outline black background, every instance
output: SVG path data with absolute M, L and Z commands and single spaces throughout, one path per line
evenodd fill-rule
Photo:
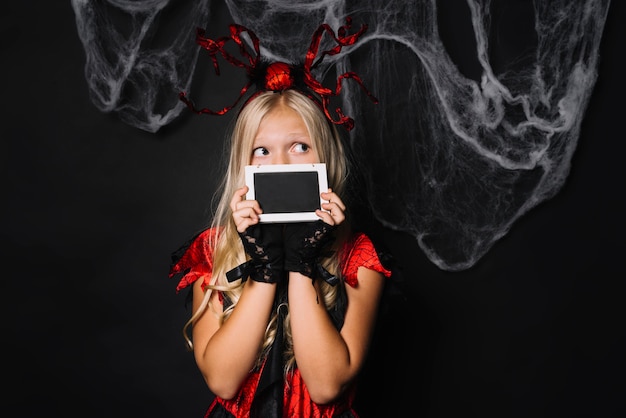
M 186 115 L 154 135 L 126 125 L 113 115 L 101 113 L 91 104 L 83 70 L 85 58 L 69 1 L 3 2 L 0 24 L 0 50 L 2 58 L 2 187 L 2 342 L 2 416 L 201 417 L 211 397 L 182 341 L 181 328 L 189 313 L 167 274 L 170 253 L 205 222 L 218 171 L 226 121 Z M 599 76 L 583 125 L 570 176 L 561 192 L 520 219 L 503 239 L 470 271 L 446 273 L 427 261 L 410 236 L 381 229 L 377 232 L 401 263 L 403 281 L 389 290 L 357 403 L 363 417 L 393 416 L 446 417 L 623 417 L 626 392 L 624 358 L 624 247 L 624 104 L 624 3 L 613 0 L 602 42 Z

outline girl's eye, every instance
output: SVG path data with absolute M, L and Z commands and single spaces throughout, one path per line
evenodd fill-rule
M 310 146 L 306 144 L 302 143 L 298 143 L 293 146 L 293 151 L 297 153 L 304 153 L 310 150 Z
M 253 156 L 258 157 L 265 156 L 269 154 L 268 150 L 266 148 L 262 147 L 258 147 L 253 150 Z

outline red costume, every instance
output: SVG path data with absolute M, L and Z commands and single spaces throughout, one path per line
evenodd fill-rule
M 233 399 L 227 400 L 216 397 L 208 409 L 205 417 L 234 417 L 241 418 L 254 416 L 251 412 L 260 386 L 265 386 L 263 390 L 271 391 L 271 383 L 263 385 L 259 383 L 264 377 L 266 368 L 271 368 L 281 376 L 273 381 L 282 381 L 282 399 L 282 417 L 317 418 L 346 417 L 358 417 L 357 413 L 352 408 L 355 392 L 355 385 L 346 391 L 343 396 L 331 404 L 320 405 L 313 402 L 297 368 L 291 373 L 285 376 L 280 365 L 269 365 L 270 352 L 259 369 L 252 372 L 244 382 L 238 394 Z M 173 266 L 170 272 L 170 277 L 183 274 L 178 286 L 177 291 L 190 285 L 198 279 L 203 279 L 203 287 L 209 283 L 212 271 L 212 251 L 207 240 L 214 230 L 208 229 L 198 235 L 176 255 Z M 383 266 L 371 240 L 364 233 L 356 233 L 352 239 L 345 243 L 340 253 L 342 278 L 345 283 L 353 287 L 358 285 L 357 271 L 360 266 L 382 273 L 386 277 L 390 277 L 391 271 Z M 340 303 L 337 312 L 331 314 L 338 329 L 341 329 L 346 308 L 345 303 Z M 265 404 L 272 405 L 279 393 L 273 392 L 274 397 L 270 394 L 267 402 L 260 406 L 262 417 L 267 418 L 272 407 Z M 279 412 L 273 415 L 281 416 Z

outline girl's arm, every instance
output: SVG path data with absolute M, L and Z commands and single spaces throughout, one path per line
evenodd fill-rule
M 194 324 L 192 333 L 195 360 L 211 392 L 224 399 L 230 399 L 236 395 L 240 387 L 252 369 L 261 346 L 269 319 L 276 288 L 276 284 L 262 283 L 247 279 L 241 296 L 230 317 L 220 327 L 219 316 L 222 310 L 222 305 L 215 290 L 211 296 L 212 306 L 207 308 Z M 201 286 L 202 279 L 194 282 L 193 297 L 193 306 L 194 312 L 200 305 L 204 296 Z
M 290 269 L 288 292 L 294 352 L 298 368 L 314 402 L 324 404 L 333 400 L 345 390 L 359 372 L 365 359 L 377 315 L 378 307 L 384 284 L 384 275 L 364 267 L 359 267 L 357 271 L 357 283 L 356 287 L 346 286 L 348 302 L 343 327 L 339 332 L 333 324 L 324 304 L 318 284 L 312 285 L 311 279 L 302 274 L 304 270 Z M 329 189 L 328 193 L 323 193 L 322 197 L 328 201 L 323 207 L 324 211 L 318 211 L 318 215 L 327 225 L 340 225 L 345 219 L 345 206 L 339 197 Z M 316 233 L 313 238 L 324 240 Z M 297 245 L 298 240 L 290 241 L 292 245 Z
M 384 284 L 384 275 L 361 266 L 358 270 L 358 283 L 357 287 L 346 286 L 348 301 L 344 324 L 340 332 L 335 328 L 325 307 L 317 286 L 313 286 L 310 279 L 298 273 L 290 273 L 288 294 L 291 319 L 291 325 L 296 362 L 313 401 L 320 404 L 331 402 L 351 383 L 363 365 L 376 320 L 378 307 Z
M 218 307 L 218 313 L 208 308 L 193 326 L 194 352 L 197 364 L 208 386 L 214 394 L 224 399 L 230 399 L 236 395 L 240 387 L 252 369 L 263 342 L 265 331 L 270 319 L 277 284 L 256 281 L 251 278 L 245 283 L 240 297 L 229 318 L 220 327 L 219 316 L 223 308 L 215 291 L 211 298 L 214 306 Z M 233 220 L 239 233 L 247 233 L 249 228 L 257 226 L 261 210 L 257 201 L 243 199 L 248 189 L 245 185 L 235 192 L 230 204 Z M 261 236 L 249 237 L 256 244 L 250 245 L 254 251 L 262 250 L 260 254 L 251 253 L 252 259 L 256 256 L 268 256 L 273 262 L 273 254 L 266 254 L 265 250 L 271 249 L 276 253 L 278 243 L 275 236 L 267 235 L 269 241 L 264 243 Z M 199 283 L 194 284 L 194 311 L 201 305 L 204 295 Z M 263 271 L 259 280 L 277 272 Z M 267 231 L 276 234 L 273 228 Z

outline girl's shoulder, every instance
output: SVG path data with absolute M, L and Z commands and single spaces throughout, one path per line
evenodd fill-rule
M 171 255 L 171 264 L 169 272 L 169 278 L 174 278 L 179 280 L 176 290 L 178 292 L 182 289 L 188 287 L 198 279 L 207 275 L 211 275 L 213 267 L 213 245 L 222 228 L 207 228 L 192 236 Z
M 364 267 L 378 272 L 382 274 L 387 278 L 391 276 L 391 270 L 387 269 L 380 260 L 384 257 L 377 250 L 374 244 L 368 235 L 362 232 L 355 232 L 352 236 L 344 245 L 342 251 L 342 274 L 346 283 L 353 287 L 357 286 L 358 280 L 357 274 L 359 267 Z

